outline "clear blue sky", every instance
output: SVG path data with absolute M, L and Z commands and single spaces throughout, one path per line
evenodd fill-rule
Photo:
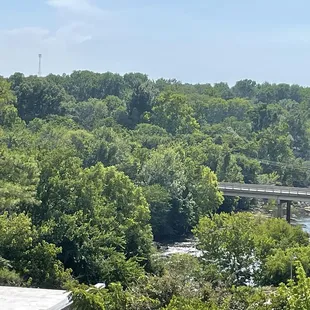
M 109 71 L 121 73 L 132 72 L 144 72 L 152 78 L 176 78 L 185 82 L 212 82 L 225 81 L 231 84 L 240 79 L 248 78 L 260 81 L 296 83 L 310 86 L 310 20 L 309 16 L 310 0 L 253 0 L 110 0 L 11 0 L 1 2 L 0 19 L 0 75 L 7 76 L 17 71 L 27 74 L 36 74 L 38 65 L 37 53 L 43 53 L 43 73 L 69 73 L 75 70 L 85 69 L 101 72 Z

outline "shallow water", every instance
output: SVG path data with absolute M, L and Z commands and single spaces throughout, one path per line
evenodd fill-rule
M 310 234 L 310 217 L 301 217 L 303 218 L 299 218 L 295 219 L 293 224 L 296 224 L 294 223 L 301 225 L 303 228 L 303 230 Z
M 169 256 L 175 254 L 189 254 L 197 257 L 201 255 L 201 251 L 199 251 L 196 247 L 196 240 L 193 238 L 189 238 L 182 241 L 164 245 L 161 245 L 160 249 L 159 253 L 160 251 L 161 256 Z

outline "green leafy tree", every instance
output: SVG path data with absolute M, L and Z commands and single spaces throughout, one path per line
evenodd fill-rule
M 153 184 L 155 185 L 150 185 L 143 187 L 143 193 L 146 199 L 149 204 L 151 213 L 151 221 L 152 229 L 155 240 L 159 240 L 164 239 L 172 235 L 173 235 L 172 227 L 168 221 L 169 219 L 169 213 L 171 209 L 171 205 L 170 202 L 171 198 L 169 192 L 165 188 L 158 184 Z
M 18 270 L 22 270 L 23 267 L 21 263 L 21 260 L 25 253 L 32 245 L 33 240 L 35 237 L 35 232 L 32 226 L 31 219 L 23 213 L 19 214 L 15 214 L 9 215 L 8 211 L 0 215 L 0 256 L 5 259 L 9 261 L 13 267 Z
M 234 96 L 232 91 L 227 83 L 219 82 L 221 83 L 215 83 L 213 87 L 213 88 L 215 92 L 215 96 L 226 100 L 234 98 L 232 97 Z
M 218 190 L 218 184 L 216 176 L 209 168 L 205 167 L 199 167 L 195 172 L 194 177 L 191 181 L 189 185 L 189 190 L 192 194 L 194 200 L 196 204 L 195 213 L 196 221 L 195 219 L 195 224 L 197 224 L 200 218 L 208 214 L 212 214 L 216 212 L 221 204 L 223 203 L 224 199 L 222 195 Z
M 246 283 L 250 278 L 252 273 L 251 268 L 254 264 L 256 260 L 253 254 L 253 250 L 255 246 L 253 233 L 254 225 L 253 216 L 247 213 L 239 213 L 232 216 L 223 213 L 219 215 L 215 215 L 211 218 L 204 217 L 200 220 L 199 225 L 195 228 L 194 232 L 199 241 L 198 248 L 202 250 L 204 259 L 207 263 L 216 265 L 227 277 L 231 277 L 230 282 L 241 285 Z
M 289 162 L 293 157 L 293 152 L 291 147 L 292 141 L 291 137 L 288 131 L 288 126 L 284 123 L 280 123 L 280 124 L 270 127 L 265 130 L 261 131 L 258 137 L 259 141 L 258 140 L 259 146 L 259 155 L 258 153 L 259 158 L 276 162 Z
M 187 233 L 194 218 L 194 202 L 186 187 L 187 183 L 187 179 L 182 155 L 173 148 L 162 148 L 152 151 L 149 157 L 142 166 L 137 179 L 142 186 L 152 186 L 158 184 L 170 194 L 169 204 L 165 205 L 166 211 L 169 207 L 169 211 L 164 213 L 166 213 L 167 218 L 163 217 L 162 220 L 163 223 L 169 223 L 169 226 L 166 226 L 165 231 L 172 231 L 173 234 L 180 235 Z
M 221 305 L 221 309 L 229 310 L 234 309 L 238 310 L 241 309 L 265 310 L 269 310 L 273 309 L 270 303 L 270 293 L 265 292 L 263 288 L 254 288 L 247 286 L 243 286 L 237 287 L 233 286 Z
M 216 304 L 210 303 L 206 303 L 201 300 L 197 298 L 174 297 L 169 304 L 165 309 L 170 310 L 217 310 L 219 309 Z
M 66 101 L 67 95 L 63 87 L 47 80 L 38 77 L 32 76 L 22 80 L 18 87 L 14 90 L 17 97 L 17 106 L 19 113 L 20 117 L 27 122 L 37 117 L 45 118 L 47 116 L 51 114 L 59 114 L 61 102 Z
M 132 95 L 129 104 L 129 115 L 131 116 L 133 123 L 137 123 L 139 120 L 142 114 L 146 112 L 150 112 L 155 102 L 155 98 L 157 94 L 157 91 L 154 86 L 150 81 L 148 81 L 141 84 L 138 84 L 134 86 Z
M 299 261 L 302 265 L 308 277 L 310 273 L 310 261 L 309 257 L 310 247 L 301 246 L 299 247 L 290 247 L 285 250 L 279 249 L 275 250 L 273 254 L 267 257 L 266 261 L 263 268 L 263 273 L 260 279 L 261 285 L 277 285 L 282 282 L 286 283 L 291 276 L 295 276 L 294 269 L 294 265 L 296 261 Z
M 136 140 L 144 147 L 149 149 L 153 149 L 159 146 L 160 145 L 169 143 L 172 139 L 165 129 L 155 125 L 143 123 L 136 125 L 135 131 L 133 131 L 133 134 Z
M 9 273 L 8 269 L 2 269 L 2 276 L 5 276 L 5 281 L 22 283 L 16 272 L 20 273 L 29 284 L 49 288 L 60 288 L 68 281 L 72 280 L 69 270 L 65 271 L 62 263 L 58 260 L 57 255 L 62 251 L 54 245 L 43 242 L 38 244 L 38 234 L 35 228 L 32 224 L 31 219 L 23 213 L 10 215 L 6 212 L 0 216 L 0 257 L 8 260 L 13 271 Z
M 16 98 L 12 92 L 10 88 L 11 87 L 10 83 L 5 79 L 6 78 L 0 77 L 0 103 L 3 104 L 13 104 L 16 102 Z
M 104 118 L 108 117 L 108 109 L 106 103 L 97 99 L 90 99 L 86 102 L 79 102 L 77 103 L 73 102 L 61 104 L 65 114 L 71 117 L 78 123 L 86 129 L 91 130 L 97 126 L 98 122 Z
M 284 284 L 281 285 L 272 301 L 273 309 L 287 309 L 291 310 L 310 309 L 310 278 L 307 278 L 304 269 L 299 261 L 297 264 L 297 280 L 296 282 L 292 280 L 286 285 Z
M 243 183 L 243 181 L 244 177 L 242 173 L 242 169 L 238 164 L 236 156 L 232 154 L 226 144 L 224 146 L 220 155 L 219 161 L 217 166 L 217 170 L 216 170 L 218 178 L 220 181 L 229 182 Z
M 27 275 L 31 280 L 31 285 L 43 287 L 48 288 L 62 288 L 72 281 L 71 272 L 73 271 L 69 269 L 65 270 L 62 262 L 58 260 L 58 256 L 62 250 L 61 248 L 57 248 L 54 244 L 50 244 L 44 241 L 40 242 L 34 247 L 25 252 L 24 257 L 22 261 L 23 265 L 23 274 Z
M 238 120 L 244 120 L 248 112 L 251 108 L 251 104 L 248 100 L 237 98 L 231 99 L 227 101 L 219 98 L 207 97 L 203 97 L 195 103 L 195 116 L 200 124 L 211 124 L 222 123 L 225 119 L 230 117 L 234 117 Z
M 70 75 L 66 75 L 63 79 L 62 83 L 64 88 L 69 95 L 73 96 L 76 100 L 81 102 L 86 101 L 91 98 L 102 99 L 112 95 L 113 96 L 122 97 L 124 90 L 124 81 L 122 77 L 118 74 L 114 74 L 109 72 L 101 74 L 92 72 L 86 70 L 84 71 L 75 71 Z
M 30 205 L 38 205 L 39 203 L 36 197 L 36 191 L 39 180 L 39 175 L 40 171 L 37 162 L 34 157 L 18 151 L 13 151 L 6 148 L 0 148 L 0 173 L 1 177 L 0 182 L 0 210 L 21 210 Z
M 162 93 L 157 99 L 157 101 L 153 109 L 154 115 L 154 123 L 159 126 L 165 128 L 170 134 L 192 133 L 198 129 L 199 129 L 199 124 L 193 116 L 193 109 L 189 104 L 187 100 L 186 96 L 182 95 L 167 93 Z
M 300 250 L 295 250 L 307 267 L 308 263 L 307 252 L 309 241 L 306 233 L 302 231 L 301 227 L 293 227 L 281 219 L 264 219 L 249 213 L 238 213 L 231 215 L 222 213 L 209 218 L 202 218 L 194 231 L 199 241 L 198 247 L 203 251 L 204 262 L 217 266 L 219 271 L 224 274 L 228 283 L 244 284 L 250 281 L 260 284 L 271 284 L 278 285 L 289 274 L 288 270 L 289 262 L 296 247 Z
M 10 83 L 5 79 L 1 77 L 0 78 L 0 126 L 7 129 L 12 129 L 14 125 L 15 126 L 22 123 L 18 115 L 18 111 L 14 105 L 16 102 L 16 98 L 10 88 Z
M 62 248 L 62 252 L 59 256 L 65 266 L 71 268 L 75 275 L 87 282 L 99 282 L 103 280 L 111 282 L 120 280 L 125 283 L 134 279 L 135 275 L 141 273 L 138 262 L 146 262 L 152 247 L 152 239 L 151 228 L 149 224 L 149 211 L 147 203 L 140 189 L 133 184 L 128 177 L 114 168 L 104 168 L 102 163 L 88 169 L 82 169 L 80 160 L 73 157 L 66 157 L 66 154 L 54 154 L 43 167 L 41 184 L 39 188 L 39 196 L 42 201 L 42 209 L 33 212 L 37 225 L 41 225 L 42 235 L 46 241 Z
M 237 97 L 251 99 L 255 96 L 256 90 L 256 82 L 248 79 L 244 79 L 246 80 L 241 80 L 236 83 L 235 86 L 232 87 L 232 90 L 235 96 Z

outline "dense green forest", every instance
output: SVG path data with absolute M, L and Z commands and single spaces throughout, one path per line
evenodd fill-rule
M 250 199 L 225 198 L 218 189 L 218 181 L 271 184 L 307 187 L 310 183 L 310 88 L 284 84 L 257 83 L 251 80 L 243 80 L 230 87 L 225 83 L 192 85 L 173 80 L 160 79 L 155 81 L 140 73 L 119 74 L 76 71 L 70 75 L 26 76 L 18 72 L 8 78 L 0 78 L 0 281 L 4 285 L 37 286 L 47 288 L 67 288 L 72 290 L 76 309 L 140 310 L 147 309 L 191 310 L 220 309 L 310 309 L 310 247 L 308 235 L 299 227 L 291 226 L 281 219 L 269 219 L 249 213 L 256 202 Z M 179 255 L 168 258 L 159 258 L 153 241 L 165 242 L 185 237 L 194 232 L 202 257 Z M 104 281 L 106 288 L 99 290 L 86 286 Z

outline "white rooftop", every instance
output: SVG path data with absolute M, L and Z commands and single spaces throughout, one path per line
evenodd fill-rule
M 68 297 L 69 293 L 65 291 L 61 290 L 40 289 L 30 288 L 10 287 L 0 286 L 0 309 L 3 310 L 59 310 L 64 309 L 67 304 L 68 306 Z

